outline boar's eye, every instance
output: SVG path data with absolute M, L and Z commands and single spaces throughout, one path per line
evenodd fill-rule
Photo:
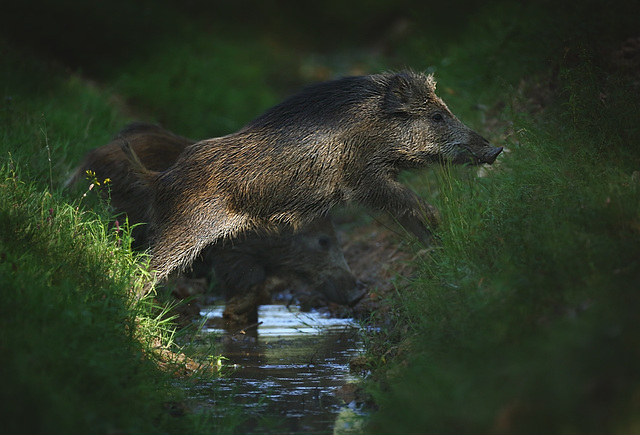
M 443 115 L 439 112 L 436 112 L 431 115 L 431 119 L 435 122 L 440 122 L 444 121 L 444 119 Z
M 328 249 L 330 247 L 331 243 L 331 241 L 329 237 L 325 236 L 322 236 L 318 238 L 318 243 L 320 247 L 324 249 Z

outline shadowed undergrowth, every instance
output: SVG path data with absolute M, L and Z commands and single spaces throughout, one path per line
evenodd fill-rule
M 615 62 L 615 52 L 625 40 L 598 33 L 601 40 L 590 44 L 594 35 L 581 25 L 582 39 L 565 38 L 563 52 L 548 52 L 545 59 L 550 72 L 526 77 L 507 104 L 499 101 L 506 131 L 502 139 L 509 152 L 482 178 L 475 178 L 475 170 L 443 167 L 435 173 L 438 189 L 432 193 L 446 219 L 439 233 L 441 245 L 424 264 L 420 275 L 397 303 L 402 319 L 383 339 L 399 341 L 402 351 L 391 365 L 375 363 L 386 387 L 376 393 L 382 410 L 373 417 L 372 432 L 398 431 L 404 433 L 634 433 L 638 428 L 638 405 L 640 324 L 634 310 L 640 301 L 640 192 L 637 120 L 640 116 L 640 94 L 636 72 Z M 608 11 L 602 19 L 607 22 L 619 11 Z M 541 109 L 537 100 L 546 101 Z
M 61 186 L 70 168 L 86 149 L 108 139 L 123 118 L 98 89 L 76 76 L 70 76 L 56 66 L 2 44 L 3 109 L 0 115 L 2 160 L 0 167 L 0 277 L 3 293 L 0 305 L 0 348 L 5 356 L 0 371 L 3 380 L 1 413 L 6 433 L 172 433 L 177 430 L 197 431 L 203 419 L 178 419 L 169 413 L 172 403 L 184 400 L 185 394 L 168 372 L 161 371 L 156 363 L 159 348 L 177 350 L 173 342 L 174 328 L 150 298 L 136 300 L 132 295 L 145 278 L 145 257 L 131 251 L 131 240 L 125 221 L 112 225 L 114 218 L 95 193 L 98 188 L 108 189 L 108 185 L 94 184 L 70 198 L 61 194 Z M 86 209 L 90 203 L 95 211 Z M 175 364 L 166 358 L 164 363 Z

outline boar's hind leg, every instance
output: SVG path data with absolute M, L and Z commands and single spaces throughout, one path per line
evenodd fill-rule
M 195 237 L 194 232 L 179 232 L 174 230 L 164 234 L 158 234 L 152 249 L 152 256 L 150 264 L 150 270 L 155 272 L 156 278 L 159 282 L 165 280 L 172 271 L 183 269 L 189 265 L 198 254 L 206 245 L 206 239 Z
M 174 269 L 182 270 L 190 266 L 199 253 L 208 246 L 215 243 L 224 243 L 228 239 L 245 230 L 249 227 L 248 219 L 242 215 L 230 214 L 221 209 L 216 213 L 212 210 L 205 225 L 201 220 L 192 219 L 181 219 L 172 221 L 156 231 L 153 237 L 152 257 L 149 268 L 156 271 L 156 279 L 162 282 Z

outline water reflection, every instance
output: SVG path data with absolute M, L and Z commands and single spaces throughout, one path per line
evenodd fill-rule
M 204 396 L 210 388 L 209 400 L 218 408 L 226 403 L 242 404 L 245 416 L 239 432 L 274 433 L 332 433 L 336 417 L 345 404 L 335 396 L 335 391 L 346 383 L 357 380 L 349 373 L 348 361 L 360 352 L 362 346 L 357 326 L 349 319 L 329 319 L 317 313 L 301 313 L 294 307 L 288 308 L 283 305 L 269 305 L 261 307 L 259 317 L 263 323 L 259 325 L 253 335 L 249 332 L 224 339 L 222 353 L 227 359 L 226 364 L 237 364 L 238 368 L 199 391 Z M 222 308 L 215 307 L 202 313 L 210 317 L 220 316 Z M 276 425 L 270 429 L 264 425 Z

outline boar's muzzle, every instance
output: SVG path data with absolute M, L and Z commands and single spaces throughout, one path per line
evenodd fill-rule
M 475 133 L 473 133 L 468 144 L 458 144 L 460 151 L 454 160 L 454 164 L 465 164 L 465 163 L 474 165 L 485 164 L 490 164 L 494 163 L 499 154 L 503 151 L 503 147 L 493 147 L 486 139 Z
M 363 297 L 366 292 L 366 290 L 361 282 L 357 281 L 350 271 L 347 273 L 338 274 L 326 279 L 319 285 L 315 289 L 325 296 L 330 301 L 338 304 L 352 306 L 356 304 Z
M 499 154 L 503 151 L 503 147 L 490 147 L 488 150 L 480 155 L 479 158 L 480 163 L 484 163 L 491 164 L 495 161 Z

